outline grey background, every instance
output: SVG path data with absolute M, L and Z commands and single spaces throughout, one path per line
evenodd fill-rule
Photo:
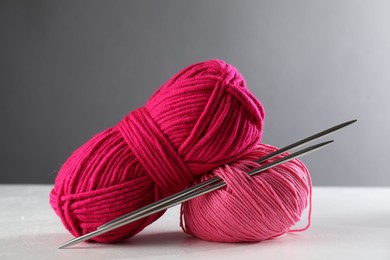
M 251 90 L 265 106 L 267 114 L 263 141 L 279 147 L 338 123 L 357 117 L 358 123 L 334 135 L 337 142 L 331 147 L 303 158 L 311 172 L 314 185 L 357 186 L 390 186 L 390 172 L 387 167 L 390 126 L 389 120 L 390 68 L 390 1 L 222 1 L 0 1 L 0 8 L 0 143 L 0 183 L 52 183 L 61 165 L 73 150 L 89 139 L 93 135 L 115 124 L 131 110 L 143 105 L 151 94 L 170 77 L 184 67 L 195 62 L 215 58 L 223 59 L 235 65 L 244 75 Z

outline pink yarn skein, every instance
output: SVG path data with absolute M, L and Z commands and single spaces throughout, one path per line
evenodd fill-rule
M 264 116 L 263 108 L 257 99 L 250 93 L 242 76 L 234 67 L 220 60 L 212 60 L 191 65 L 180 72 L 163 85 L 149 100 L 144 107 L 133 111 L 115 126 L 96 135 L 75 151 L 62 166 L 50 195 L 50 204 L 65 226 L 75 237 L 93 231 L 99 226 L 115 218 L 179 191 L 190 185 L 195 177 L 204 174 L 214 168 L 235 160 L 250 152 L 260 142 Z M 94 238 L 98 242 L 113 242 L 133 236 L 164 214 L 159 213 Z
M 293 232 L 306 230 L 310 224 L 311 206 L 309 212 L 308 225 L 303 229 L 291 230 L 292 226 L 299 221 L 303 211 L 306 208 L 308 201 L 311 205 L 311 179 L 308 171 L 302 162 L 296 159 L 285 163 L 253 176 L 247 174 L 250 170 L 260 165 L 253 161 L 278 149 L 269 145 L 259 144 L 250 152 L 239 160 L 216 169 L 211 173 L 202 176 L 200 182 L 218 175 L 227 183 L 226 187 L 193 199 L 183 204 L 181 212 L 182 217 L 181 226 L 185 232 L 205 240 L 223 242 L 261 241 L 282 235 L 287 232 Z

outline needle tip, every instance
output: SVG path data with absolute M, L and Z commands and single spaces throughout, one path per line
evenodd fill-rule
M 65 244 L 63 244 L 59 246 L 58 245 L 57 249 L 63 249 L 67 247 L 67 245 Z
M 75 238 L 64 243 L 58 246 L 57 249 L 63 249 L 76 244 L 85 240 L 83 238 L 84 236 L 81 237 Z
M 353 119 L 353 120 L 348 121 L 340 125 L 342 125 L 342 127 L 355 123 L 357 120 L 358 119 Z

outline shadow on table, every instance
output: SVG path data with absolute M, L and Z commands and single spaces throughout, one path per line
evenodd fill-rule
M 59 234 L 57 233 L 41 234 L 15 235 L 15 237 L 3 238 L 0 239 L 0 259 L 21 259 L 28 255 L 32 259 L 97 259 L 120 258 L 143 257 L 163 256 L 167 257 L 174 256 L 191 255 L 206 254 L 211 257 L 218 256 L 221 252 L 227 253 L 231 256 L 241 256 L 243 248 L 253 245 L 259 245 L 263 243 L 221 243 L 204 241 L 187 235 L 180 231 L 175 232 L 151 233 L 140 234 L 130 239 L 117 243 L 111 244 L 89 243 L 84 242 L 65 249 L 56 249 L 59 245 L 72 238 L 69 234 L 63 233 Z
M 202 251 L 214 250 L 231 248 L 239 248 L 259 243 L 226 243 L 205 241 L 195 237 L 188 235 L 181 231 L 170 231 L 172 232 L 138 234 L 138 235 L 132 238 L 119 243 L 117 245 L 123 245 L 135 247 L 140 248 L 163 248 L 170 247 L 179 248 L 183 250 L 189 251 L 196 250 L 197 252 Z

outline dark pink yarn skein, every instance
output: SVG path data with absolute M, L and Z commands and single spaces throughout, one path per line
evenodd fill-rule
M 75 237 L 94 230 L 99 226 L 117 217 L 186 188 L 196 176 L 200 176 L 214 168 L 235 160 L 246 154 L 260 141 L 264 116 L 263 108 L 257 99 L 250 93 L 242 76 L 234 67 L 220 60 L 211 60 L 189 66 L 170 79 L 151 97 L 144 107 L 133 111 L 115 126 L 96 135 L 75 151 L 62 166 L 50 195 L 50 204 L 65 226 Z M 113 242 L 133 236 L 164 214 L 159 213 L 94 238 L 98 242 Z

